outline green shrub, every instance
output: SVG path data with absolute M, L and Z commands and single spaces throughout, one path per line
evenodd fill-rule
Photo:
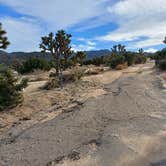
M 4 110 L 4 109 L 17 106 L 17 105 L 23 101 L 22 90 L 24 88 L 27 86 L 27 80 L 22 80 L 19 84 L 18 82 L 18 78 L 11 69 L 8 68 L 3 66 L 0 66 L 0 111 Z
M 27 87 L 28 85 L 28 78 L 23 78 L 20 83 L 19 85 L 18 83 L 18 89 L 21 90 Z
M 164 59 L 158 62 L 158 67 L 162 70 L 166 70 L 166 59 Z
M 162 50 L 155 53 L 154 58 L 155 60 L 159 61 L 163 59 L 166 59 L 166 48 Z
M 25 73 L 29 73 L 34 71 L 34 70 L 38 69 L 46 71 L 50 70 L 53 66 L 54 65 L 53 63 L 48 61 L 44 59 L 38 58 L 31 58 L 26 61 L 24 62 L 23 63 L 22 67 L 21 67 L 19 72 L 23 74 Z
M 166 59 L 166 48 L 162 50 L 155 53 L 153 57 L 155 60 L 155 62 L 156 66 L 163 70 L 162 68 L 163 68 L 165 62 L 164 62 Z
M 113 56 L 110 63 L 110 67 L 113 69 L 115 69 L 117 65 L 122 64 L 126 63 L 125 62 L 125 56 L 121 55 L 117 55 Z
M 135 64 L 142 64 L 146 63 L 147 59 L 144 55 L 136 55 L 135 60 Z
M 134 64 L 135 62 L 135 55 L 132 53 L 125 53 L 124 57 L 125 55 L 125 61 L 127 62 L 128 66 L 130 66 Z
M 92 59 L 88 59 L 84 61 L 84 65 L 92 65 L 90 64 L 98 66 L 102 65 L 106 63 L 106 56 L 102 56 L 100 57 L 95 57 Z

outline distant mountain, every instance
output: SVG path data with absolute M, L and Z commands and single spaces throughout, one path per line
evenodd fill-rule
M 24 61 L 29 58 L 34 57 L 38 57 L 46 59 L 51 60 L 51 55 L 50 57 L 49 53 L 33 52 L 25 53 L 27 52 L 18 52 L 8 53 L 4 51 L 1 51 L 0 49 L 0 63 L 9 64 L 13 61 L 15 60 Z M 110 55 L 110 51 L 106 49 L 104 50 L 88 51 L 86 51 L 87 57 L 87 59 L 91 59 L 95 57 L 105 56 Z
M 91 59 L 95 57 L 107 56 L 111 54 L 111 51 L 107 49 L 103 49 L 105 50 L 100 50 L 90 51 L 86 51 L 87 57 L 87 59 Z
M 48 53 L 34 52 L 27 53 L 23 52 L 18 52 L 8 53 L 4 51 L 0 51 L 0 63 L 3 63 L 8 65 L 9 64 L 13 61 L 15 60 L 24 61 L 32 57 L 38 57 L 46 59 L 51 59 L 51 55 L 50 57 Z
M 51 60 L 52 59 L 49 53 L 33 52 L 16 52 L 8 53 L 4 51 L 1 51 L 0 49 L 0 63 L 6 64 L 9 65 L 14 61 L 16 60 L 20 61 L 24 61 L 32 57 L 38 57 L 43 58 L 49 60 Z M 87 59 L 91 59 L 95 57 L 107 56 L 111 54 L 111 51 L 107 49 L 103 49 L 103 50 L 86 51 L 87 57 Z M 151 55 L 150 53 L 146 53 L 145 51 L 145 56 Z

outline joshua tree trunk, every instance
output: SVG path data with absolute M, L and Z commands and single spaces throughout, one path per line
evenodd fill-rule
M 56 76 L 59 76 L 59 65 L 60 67 L 59 59 L 59 55 L 55 54 L 54 57 L 55 59 L 55 63 L 56 67 L 55 65 L 56 72 Z
M 68 65 L 67 67 L 67 56 L 65 56 L 64 59 L 64 70 L 67 69 Z

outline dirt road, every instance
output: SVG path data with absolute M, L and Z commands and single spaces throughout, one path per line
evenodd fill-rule
M 0 166 L 52 166 L 56 165 L 69 166 L 166 166 L 166 94 L 158 77 L 156 72 L 152 70 L 152 64 L 146 64 L 142 69 L 142 71 L 134 73 L 126 73 L 117 80 L 110 84 L 105 85 L 106 94 L 94 99 L 93 98 L 74 109 L 69 110 L 50 121 L 40 124 L 34 126 L 25 131 L 19 132 L 14 128 L 9 131 L 7 136 L 3 136 L 0 140 Z

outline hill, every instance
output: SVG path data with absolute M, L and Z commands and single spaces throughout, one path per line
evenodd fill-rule
M 38 57 L 46 59 L 51 59 L 51 55 L 50 57 L 49 53 L 33 52 L 16 52 L 8 53 L 4 51 L 0 51 L 0 63 L 9 64 L 13 61 L 16 60 L 23 61 L 29 58 L 34 57 Z M 110 51 L 106 49 L 104 50 L 88 51 L 86 51 L 87 57 L 87 59 L 91 59 L 95 57 L 105 56 L 110 54 Z

